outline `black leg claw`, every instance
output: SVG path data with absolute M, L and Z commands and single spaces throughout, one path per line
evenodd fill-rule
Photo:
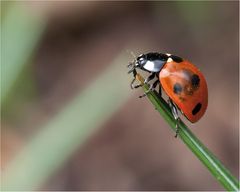
M 176 122 L 175 129 L 176 127 L 176 131 L 175 138 L 177 138 L 179 131 L 179 127 L 180 117 L 179 119 L 177 108 L 174 104 L 170 98 L 169 98 L 168 102 L 169 106 L 171 109 L 172 114 Z
M 141 84 L 135 85 L 133 85 L 136 79 L 137 78 L 134 78 L 131 83 L 130 85 L 131 89 L 135 89 L 141 87 L 142 85 Z
M 140 84 L 139 85 L 135 85 L 134 87 L 135 89 L 143 86 Z
M 147 96 L 147 92 L 145 93 L 144 94 L 139 96 L 139 98 L 143 98 L 143 97 Z
M 131 89 L 138 88 L 140 86 L 138 85 L 133 85 L 136 80 L 136 78 L 134 78 L 131 83 L 130 85 Z
M 140 98 L 144 98 L 143 97 L 147 96 L 147 94 L 151 91 L 153 91 L 153 85 L 150 85 L 149 89 L 142 95 L 138 97 Z

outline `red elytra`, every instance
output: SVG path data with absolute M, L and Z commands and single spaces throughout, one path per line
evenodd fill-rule
M 204 114 L 207 108 L 208 102 L 208 93 L 207 84 L 205 79 L 203 75 L 198 68 L 188 61 L 184 60 L 179 63 L 173 61 L 167 62 L 159 72 L 159 80 L 163 89 L 181 111 L 188 120 L 193 123 L 198 121 Z

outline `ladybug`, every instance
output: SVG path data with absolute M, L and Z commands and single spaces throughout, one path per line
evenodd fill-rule
M 147 96 L 146 95 L 149 91 L 154 90 L 159 83 L 159 94 L 161 97 L 161 89 L 162 87 L 168 97 L 169 97 L 168 102 L 175 120 L 177 121 L 176 126 L 176 133 L 175 137 L 177 137 L 179 129 L 178 128 L 179 117 L 178 114 L 179 109 L 185 117 L 192 123 L 197 122 L 204 114 L 207 108 L 208 102 L 208 92 L 206 80 L 200 70 L 190 62 L 178 56 L 166 53 L 161 53 L 152 52 L 140 55 L 132 62 L 127 66 L 131 68 L 128 73 L 133 73 L 134 78 L 131 83 L 131 89 L 137 88 L 142 86 L 141 84 L 137 85 L 133 85 L 136 78 L 137 73 L 136 68 L 150 73 L 150 75 L 146 78 L 144 82 L 150 85 L 149 90 L 143 95 L 139 97 Z M 149 82 L 155 78 L 157 79 L 152 83 Z

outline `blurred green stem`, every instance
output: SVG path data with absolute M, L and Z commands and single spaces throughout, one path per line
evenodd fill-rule
M 212 174 L 225 189 L 229 191 L 238 191 L 239 189 L 239 182 L 223 165 L 199 140 L 189 129 L 181 120 L 179 123 L 179 137 L 189 148 L 197 157 L 208 169 Z M 164 99 L 160 98 L 156 92 L 150 91 L 147 95 L 149 99 L 151 102 L 162 116 L 168 123 L 173 130 L 173 131 L 177 131 L 175 127 L 176 123 L 170 109 L 168 105 Z M 144 92 L 146 92 L 149 88 L 148 84 L 143 84 L 144 80 L 139 74 L 137 74 L 137 78 L 143 85 Z
M 128 62 L 129 58 L 120 56 L 98 77 L 88 86 L 85 90 L 80 92 L 76 97 L 42 128 L 39 128 L 39 132 L 17 155 L 8 165 L 4 170 L 1 184 L 1 189 L 5 191 L 9 190 L 14 191 L 32 191 L 37 189 L 44 184 L 44 182 L 66 162 L 68 158 L 86 142 L 90 136 L 108 120 L 128 99 L 131 93 L 127 85 L 130 77 L 126 74 L 125 67 L 121 64 Z
M 44 30 L 45 26 L 44 20 L 40 17 L 32 14 L 30 14 L 30 10 L 25 7 L 23 3 L 16 2 L 12 2 L 7 9 L 6 13 L 4 14 L 4 18 L 1 18 L 2 23 L 1 24 L 1 106 L 5 102 L 19 75 L 22 71 L 25 65 L 28 61 L 33 53 L 40 38 Z

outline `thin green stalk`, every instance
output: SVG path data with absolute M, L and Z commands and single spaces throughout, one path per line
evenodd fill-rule
M 130 95 L 129 89 L 126 85 L 129 80 L 128 76 L 125 72 L 125 68 L 121 64 L 129 59 L 122 54 L 104 71 L 101 75 L 95 79 L 68 104 L 47 123 L 43 127 L 39 127 L 39 131 L 24 147 L 8 165 L 3 171 L 0 191 L 32 191 L 37 190 L 71 157 L 73 153 L 86 143 L 89 138 L 129 99 Z
M 1 38 L 1 61 L 0 59 L 1 66 L 1 85 L 0 96 L 1 98 L 0 103 L 1 105 L 5 102 L 15 83 L 17 83 L 17 79 L 21 73 L 31 57 L 32 54 L 34 54 L 34 51 L 45 28 L 45 24 L 44 19 L 39 16 L 34 15 L 34 16 L 30 14 L 30 10 L 26 9 L 23 3 L 15 2 L 10 2 L 8 6 L 7 10 L 4 16 L 4 20 L 2 17 L 1 20 L 2 21 L 0 30 Z M 7 2 L 4 2 L 5 7 Z
M 213 154 L 213 153 L 208 150 L 200 141 L 189 129 L 181 120 L 179 123 L 179 137 L 189 148 L 197 157 L 208 169 L 212 174 L 225 189 L 229 191 L 239 191 L 239 182 L 223 165 Z M 147 95 L 147 96 L 151 102 L 162 116 L 168 123 L 173 130 L 176 131 L 175 124 L 176 126 L 176 122 L 171 112 L 171 110 L 165 100 L 159 97 L 155 91 L 150 91 Z M 137 78 L 143 85 L 143 89 L 145 93 L 149 88 L 148 84 L 143 84 L 143 79 L 138 73 Z

